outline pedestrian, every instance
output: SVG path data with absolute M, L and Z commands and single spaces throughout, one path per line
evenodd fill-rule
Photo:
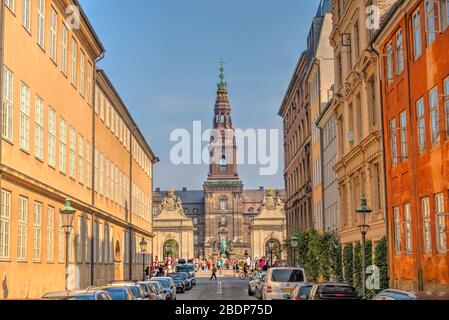
M 145 269 L 145 279 L 149 279 L 150 277 L 150 268 L 148 265 Z
M 216 274 L 217 270 L 216 265 L 215 267 L 215 263 L 212 267 L 212 275 L 210 279 L 211 280 L 214 278 L 218 281 Z

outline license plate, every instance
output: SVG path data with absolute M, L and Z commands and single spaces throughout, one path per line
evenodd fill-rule
M 293 288 L 283 288 L 282 291 L 284 293 L 291 293 L 293 290 Z

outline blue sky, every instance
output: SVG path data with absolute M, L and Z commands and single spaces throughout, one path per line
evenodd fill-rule
M 107 51 L 99 66 L 106 71 L 152 148 L 161 161 L 154 168 L 154 187 L 201 189 L 208 172 L 207 166 L 195 165 L 173 166 L 170 161 L 170 151 L 175 143 L 170 141 L 170 133 L 178 127 L 192 131 L 192 121 L 202 121 L 204 131 L 211 125 L 218 77 L 218 61 L 221 57 L 226 61 L 225 72 L 231 100 L 234 128 L 279 129 L 279 167 L 275 176 L 263 176 L 259 175 L 259 165 L 239 165 L 240 176 L 246 188 L 268 187 L 283 188 L 282 120 L 277 113 L 300 53 L 305 49 L 308 30 L 320 0 L 189 0 L 81 0 L 84 9 Z

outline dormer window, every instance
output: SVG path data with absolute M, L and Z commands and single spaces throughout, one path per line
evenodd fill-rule
M 224 114 L 220 114 L 220 123 L 224 123 L 225 122 L 225 118 Z

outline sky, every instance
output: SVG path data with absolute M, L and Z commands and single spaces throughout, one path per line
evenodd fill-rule
M 108 75 L 152 149 L 161 161 L 154 166 L 154 187 L 201 189 L 209 171 L 207 165 L 173 165 L 169 154 L 177 142 L 169 140 L 171 133 L 178 128 L 192 132 L 193 121 L 201 121 L 203 130 L 208 129 L 212 123 L 219 71 L 218 61 L 223 58 L 225 62 L 225 75 L 228 86 L 234 127 L 242 129 L 278 129 L 278 168 L 274 175 L 260 175 L 261 165 L 239 165 L 238 171 L 245 188 L 271 187 L 280 189 L 284 188 L 283 163 L 282 119 L 278 116 L 278 112 L 300 54 L 306 47 L 307 34 L 319 0 L 145 0 L 80 0 L 83 8 L 106 50 L 105 58 L 98 64 Z

